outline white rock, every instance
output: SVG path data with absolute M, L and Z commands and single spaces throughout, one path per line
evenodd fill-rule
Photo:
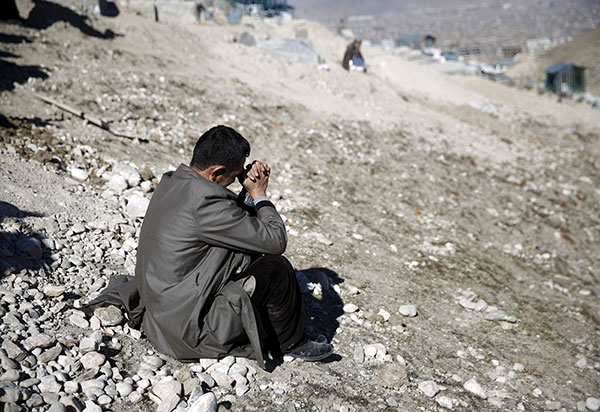
M 130 336 L 135 339 L 137 340 L 141 338 L 142 334 L 143 333 L 139 330 L 135 329 L 130 329 L 129 332 Z
M 100 319 L 96 316 L 92 316 L 90 319 L 90 327 L 95 331 L 99 330 L 101 327 L 101 323 Z
M 384 321 L 385 322 L 389 321 L 391 315 L 390 314 L 390 313 L 383 309 L 380 309 L 378 313 L 380 315 L 383 317 Z
M 585 368 L 587 365 L 587 361 L 585 357 L 581 357 L 575 364 L 576 367 L 581 368 Z
M 196 399 L 190 399 L 190 403 L 189 403 L 187 411 L 190 412 L 216 412 L 217 408 L 217 400 L 215 395 L 213 392 L 209 392 L 202 395 Z
M 143 192 L 146 193 L 150 192 L 152 188 L 152 183 L 149 181 L 145 181 L 141 183 L 140 186 Z
M 413 317 L 417 316 L 417 308 L 413 305 L 401 305 L 399 309 L 399 313 L 406 317 Z
M 170 394 L 166 399 L 162 400 L 156 409 L 156 412 L 170 412 L 174 411 L 177 406 L 181 401 L 181 399 L 180 395 L 176 394 Z
M 52 297 L 56 297 L 62 295 L 65 291 L 65 286 L 61 285 L 45 285 L 43 288 L 43 293 L 47 296 Z
M 207 372 L 212 374 L 213 371 L 215 371 L 226 375 L 229 374 L 230 366 L 222 363 L 218 362 L 207 369 Z
M 90 174 L 86 171 L 82 169 L 78 168 L 72 168 L 70 171 L 71 176 L 75 179 L 80 181 L 84 181 L 88 179 L 89 175 Z
M 133 387 L 131 383 L 121 381 L 123 382 L 117 382 L 116 387 L 117 391 L 118 391 L 120 396 L 124 398 L 128 396 L 133 390 Z
M 74 381 L 68 381 L 64 383 L 64 391 L 68 394 L 73 394 L 78 392 L 79 390 L 79 383 Z
M 236 391 L 236 396 L 241 397 L 239 396 L 243 396 L 247 391 L 248 393 L 249 387 L 246 385 L 236 385 L 235 389 Z
M 117 193 L 120 193 L 127 189 L 128 185 L 127 181 L 124 177 L 118 174 L 114 174 L 105 185 L 107 188 Z
M 210 371 L 210 376 L 214 379 L 217 385 L 223 387 L 228 388 L 232 388 L 233 386 L 234 380 L 229 376 L 223 373 L 216 371 L 212 371 L 211 373 Z
M 86 408 L 81 412 L 102 412 L 102 408 L 98 405 L 93 402 L 88 400 L 89 401 L 85 401 Z
M 463 297 L 459 300 L 459 304 L 465 308 L 470 310 L 474 310 L 477 304 L 468 299 L 464 297 Z
M 493 406 L 497 408 L 498 408 L 502 407 L 502 404 L 503 402 L 501 398 L 494 396 L 487 398 L 488 403 Z
M 453 401 L 451 398 L 441 395 L 443 396 L 439 396 L 435 399 L 438 404 L 443 407 L 448 409 L 452 409 L 453 405 Z
M 79 349 L 82 354 L 87 354 L 85 353 L 96 351 L 98 348 L 98 343 L 93 339 L 89 337 L 86 337 L 82 338 L 79 344 Z
M 163 402 L 171 395 L 175 394 L 179 396 L 182 391 L 182 384 L 170 376 L 164 378 L 159 382 L 153 386 L 152 391 L 155 395 L 159 397 Z
M 248 367 L 244 365 L 237 363 L 236 363 L 232 365 L 229 372 L 231 375 L 238 374 L 244 376 L 248 373 Z
M 515 363 L 512 368 L 514 371 L 521 372 L 525 369 L 523 364 L 519 363 Z
M 353 313 L 357 311 L 358 309 L 358 308 L 355 304 L 351 303 L 349 303 L 343 306 L 343 311 L 346 313 Z
M 376 357 L 381 360 L 382 360 L 386 357 L 387 351 L 386 347 L 382 344 L 380 343 L 376 343 L 372 345 L 377 349 Z
M 30 350 L 36 348 L 43 348 L 41 349 L 47 348 L 53 345 L 56 340 L 48 335 L 43 333 L 41 333 L 36 335 L 28 337 L 23 343 L 26 349 Z
M 440 392 L 439 386 L 433 381 L 429 380 L 430 381 L 424 381 L 420 383 L 419 382 L 418 389 L 422 392 L 427 396 L 431 398 L 433 398 L 436 394 Z
M 365 356 L 364 349 L 360 346 L 358 346 L 354 349 L 353 354 L 353 358 L 356 362 L 363 363 L 364 361 Z
M 317 241 L 320 243 L 328 246 L 333 245 L 333 241 L 332 241 L 323 235 L 319 233 L 318 232 L 315 236 Z
M 369 345 L 365 346 L 364 351 L 365 356 L 374 357 L 377 355 L 378 350 L 376 346 L 371 344 L 372 345 Z
M 586 400 L 585 404 L 588 409 L 592 411 L 596 411 L 600 409 L 600 399 L 592 397 L 588 397 Z
M 148 199 L 143 196 L 139 195 L 132 195 L 128 200 L 126 211 L 128 215 L 134 218 L 139 217 L 144 217 L 147 209 L 150 202 Z
M 113 173 L 122 176 L 126 180 L 129 185 L 133 187 L 138 185 L 141 180 L 141 177 L 136 169 L 126 164 L 120 163 L 116 163 L 112 169 Z
M 74 234 L 80 234 L 85 232 L 86 230 L 85 226 L 81 223 L 75 223 L 71 228 Z
M 209 367 L 218 362 L 216 359 L 201 359 L 200 358 L 199 363 L 203 369 L 204 370 L 208 369 Z
M 463 386 L 468 391 L 482 398 L 482 399 L 486 399 L 488 397 L 483 389 L 477 382 L 474 378 L 472 378 L 465 382 Z
M 122 313 L 120 309 L 114 306 L 110 305 L 105 307 L 100 307 L 94 310 L 94 315 L 100 319 L 102 325 L 106 327 L 120 325 L 124 319 Z
M 230 355 L 231 356 L 227 356 L 219 361 L 219 363 L 226 365 L 230 367 L 231 366 L 235 363 L 235 357 Z
M 98 397 L 97 402 L 101 405 L 106 406 L 113 402 L 111 397 L 105 394 L 103 394 Z
M 480 312 L 482 312 L 486 310 L 488 306 L 487 302 L 485 300 L 481 299 L 479 300 L 478 300 L 474 307 L 474 310 Z
M 69 317 L 69 320 L 72 324 L 81 328 L 88 328 L 90 325 L 88 321 L 83 317 L 77 314 L 74 314 Z
M 143 399 L 143 395 L 135 390 L 128 395 L 127 399 L 130 403 L 134 404 L 139 402 Z
M 80 360 L 81 364 L 85 369 L 89 369 L 101 366 L 105 361 L 105 357 L 103 354 L 96 352 L 89 352 L 82 356 Z

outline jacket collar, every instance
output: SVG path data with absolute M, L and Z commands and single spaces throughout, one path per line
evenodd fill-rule
M 185 178 L 189 179 L 192 178 L 196 178 L 204 180 L 206 180 L 191 168 L 183 163 L 173 172 L 173 176 L 180 178 Z
M 221 186 L 214 182 L 210 181 L 206 179 L 200 175 L 190 167 L 184 164 L 180 164 L 180 166 L 173 172 L 168 172 L 172 173 L 171 176 L 182 179 L 195 179 L 205 184 L 213 190 L 225 192 L 223 195 L 227 197 L 236 197 L 236 194 L 229 189 Z

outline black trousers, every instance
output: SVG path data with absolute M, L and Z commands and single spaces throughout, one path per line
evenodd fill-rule
M 263 329 L 262 334 L 268 350 L 279 351 L 284 354 L 306 341 L 305 328 L 305 313 L 303 300 L 292 265 L 286 258 L 280 255 L 265 255 L 254 260 L 247 269 L 236 275 L 231 279 L 235 281 L 251 276 L 255 277 L 256 285 L 250 298 L 259 316 Z

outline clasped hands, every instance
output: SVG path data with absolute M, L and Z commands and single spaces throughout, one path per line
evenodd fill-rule
M 270 167 L 265 163 L 259 161 L 255 161 L 251 164 L 247 165 L 243 173 L 238 178 L 241 185 L 246 189 L 253 199 L 256 199 L 257 197 L 266 196 L 266 191 L 268 186 L 268 182 L 270 174 Z

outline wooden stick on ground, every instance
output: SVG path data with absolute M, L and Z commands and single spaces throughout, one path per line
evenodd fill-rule
M 115 136 L 119 137 L 123 137 L 132 140 L 138 139 L 141 142 L 148 142 L 148 139 L 140 139 L 134 136 L 127 135 L 122 133 L 111 130 L 108 124 L 103 120 L 93 115 L 84 112 L 68 105 L 46 96 L 40 94 L 35 92 L 31 92 L 34 96 L 47 103 L 55 106 L 61 109 L 79 117 L 107 131 Z

